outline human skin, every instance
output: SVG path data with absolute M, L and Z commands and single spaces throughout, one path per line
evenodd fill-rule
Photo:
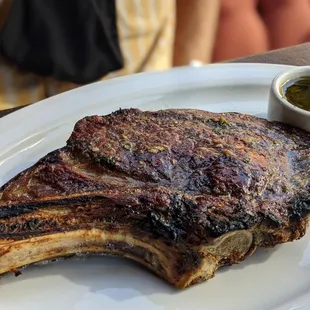
M 221 61 L 245 56 L 253 54 L 262 53 L 272 49 L 282 48 L 303 43 L 310 40 L 310 5 L 309 0 L 221 0 L 221 11 L 216 41 L 214 49 L 213 61 Z
M 270 48 L 275 49 L 300 44 L 309 41 L 310 37 L 310 4 L 309 0 L 260 0 L 259 3 L 261 7 L 261 11 L 262 17 L 268 29 L 270 44 Z
M 212 60 L 212 55 L 218 21 L 218 17 L 220 6 L 220 0 L 176 0 L 176 22 L 175 37 L 173 62 L 174 66 L 188 65 L 192 60 L 196 60 L 207 63 Z
M 221 61 L 245 56 L 265 52 L 269 49 L 269 44 L 266 26 L 263 22 L 256 8 L 257 0 L 221 0 L 221 10 L 213 56 L 213 62 Z

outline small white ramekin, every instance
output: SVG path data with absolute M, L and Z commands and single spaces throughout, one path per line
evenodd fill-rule
M 293 105 L 286 100 L 283 91 L 283 86 L 290 80 L 302 77 L 310 77 L 310 66 L 304 66 L 302 67 L 294 67 L 283 72 L 279 74 L 273 79 L 270 90 L 267 117 L 268 121 L 277 121 L 288 124 L 294 127 L 297 127 L 310 132 L 310 112 L 299 108 Z

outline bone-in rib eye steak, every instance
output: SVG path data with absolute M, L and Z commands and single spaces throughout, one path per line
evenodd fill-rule
M 105 253 L 119 255 L 136 260 L 179 288 L 183 288 L 211 278 L 218 267 L 238 263 L 253 253 L 256 247 L 267 247 L 301 238 L 306 232 L 310 207 L 310 134 L 300 130 L 247 115 L 233 113 L 217 114 L 195 110 L 166 110 L 155 112 L 143 112 L 133 109 L 119 111 L 106 116 L 86 117 L 78 122 L 66 146 L 47 155 L 32 167 L 19 174 L 0 189 L 0 273 L 5 273 L 35 262 L 82 253 Z

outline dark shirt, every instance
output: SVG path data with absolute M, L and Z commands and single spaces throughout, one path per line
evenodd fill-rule
M 123 61 L 118 39 L 116 16 L 115 0 L 13 0 L 6 22 L 0 32 L 0 52 L 2 56 L 24 71 L 35 73 L 42 76 L 49 76 L 61 81 L 66 81 L 81 84 L 92 82 L 106 75 L 123 67 Z

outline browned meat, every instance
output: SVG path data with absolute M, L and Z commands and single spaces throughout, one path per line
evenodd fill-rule
M 218 267 L 238 263 L 243 260 L 258 247 L 267 247 L 297 239 L 303 236 L 307 230 L 310 202 L 310 134 L 278 123 L 272 123 L 247 115 L 233 113 L 217 114 L 195 110 L 169 110 L 154 112 L 147 112 L 131 109 L 116 112 L 110 115 L 86 117 L 78 122 L 65 147 L 53 152 L 3 186 L 0 193 L 0 273 L 8 272 L 38 261 L 80 253 L 101 253 L 116 254 L 136 260 L 178 287 L 183 288 L 211 278 Z

